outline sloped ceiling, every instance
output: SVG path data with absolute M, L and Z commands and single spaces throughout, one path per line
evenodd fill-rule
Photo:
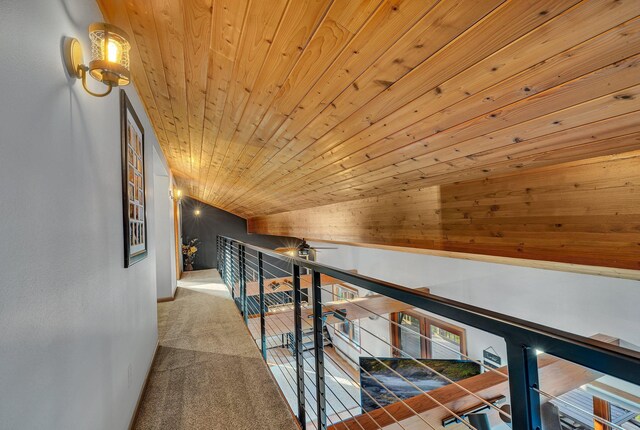
M 495 175 L 535 167 L 638 149 L 640 94 L 640 9 L 638 0 L 357 0 L 99 0 L 105 19 L 127 30 L 133 39 L 132 73 L 171 168 L 188 195 L 247 218 Z

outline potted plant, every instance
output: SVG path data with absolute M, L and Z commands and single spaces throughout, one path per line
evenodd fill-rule
M 188 244 L 182 244 L 182 248 L 184 268 L 185 271 L 193 271 L 193 264 L 195 260 L 196 252 L 197 254 L 198 249 L 196 245 L 198 244 L 198 240 L 199 239 L 195 238 L 190 240 Z

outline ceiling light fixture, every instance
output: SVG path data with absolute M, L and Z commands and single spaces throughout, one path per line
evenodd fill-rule
M 130 45 L 127 34 L 118 27 L 105 23 L 94 23 L 89 26 L 89 35 L 91 43 L 91 58 L 88 66 L 84 64 L 82 48 L 79 41 L 74 38 L 66 38 L 64 44 L 64 50 L 65 64 L 69 75 L 82 80 L 83 88 L 90 94 L 97 97 L 103 97 L 109 94 L 114 87 L 127 85 L 130 81 L 129 58 Z M 86 81 L 87 73 L 100 82 L 107 85 L 108 89 L 103 93 L 95 93 L 88 89 Z

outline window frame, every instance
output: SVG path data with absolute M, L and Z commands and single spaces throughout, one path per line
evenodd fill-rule
M 341 322 L 333 324 L 334 333 L 335 333 L 341 337 L 353 348 L 360 351 L 361 333 L 360 322 L 356 320 L 357 321 Z M 332 290 L 333 298 L 332 302 L 347 302 L 352 299 L 360 297 L 358 289 L 344 284 L 332 284 Z M 352 296 L 345 299 L 337 299 L 338 295 L 338 288 L 349 292 Z M 346 326 L 350 327 L 349 331 L 347 332 L 342 328 Z
M 460 337 L 460 351 L 461 359 L 465 359 L 467 355 L 467 345 L 466 330 L 460 327 L 426 314 L 412 310 L 396 312 L 390 314 L 390 335 L 392 347 L 392 356 L 402 358 L 402 354 L 397 350 L 401 348 L 400 341 L 399 313 L 405 314 L 418 319 L 420 328 L 421 352 L 421 357 L 414 357 L 419 358 L 432 359 L 432 342 L 428 341 L 425 337 L 431 339 L 431 327 L 433 326 L 444 330 L 454 334 Z

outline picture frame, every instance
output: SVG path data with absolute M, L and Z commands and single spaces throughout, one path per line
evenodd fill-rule
M 370 412 L 381 407 L 388 406 L 396 402 L 405 400 L 459 381 L 478 375 L 482 373 L 481 365 L 475 361 L 465 360 L 435 359 L 384 357 L 364 357 L 359 357 L 361 393 L 361 406 L 363 411 Z M 382 385 L 379 381 L 391 381 Z
M 148 252 L 147 241 L 146 192 L 145 172 L 144 135 L 144 129 L 133 107 L 124 90 L 120 90 L 121 145 L 122 188 L 124 245 L 124 267 L 126 268 L 146 258 Z

